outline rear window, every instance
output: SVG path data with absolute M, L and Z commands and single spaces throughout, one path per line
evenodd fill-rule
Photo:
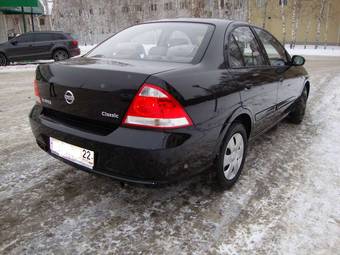
M 67 38 L 64 34 L 60 34 L 56 33 L 53 35 L 53 39 L 56 40 L 66 40 Z
M 66 38 L 63 34 L 53 33 L 34 33 L 33 35 L 34 41 L 38 42 L 43 41 L 50 41 L 61 40 L 65 40 Z
M 120 32 L 101 44 L 87 55 L 87 57 L 100 58 L 144 60 L 191 63 L 199 53 L 203 53 L 208 44 L 214 28 L 213 25 L 197 23 L 162 22 L 160 23 L 154 23 L 137 25 L 124 30 Z

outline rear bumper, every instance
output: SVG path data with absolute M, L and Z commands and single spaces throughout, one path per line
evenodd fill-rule
M 196 174 L 209 167 L 213 162 L 214 156 L 213 149 L 214 143 L 208 141 L 209 136 L 205 130 L 204 134 L 193 127 L 175 131 L 165 132 L 119 127 L 108 135 L 100 135 L 87 132 L 78 129 L 49 119 L 41 115 L 42 107 L 35 105 L 30 114 L 30 122 L 33 133 L 39 146 L 44 150 L 53 156 L 77 168 L 90 172 L 102 174 L 108 176 L 124 181 L 148 184 L 158 184 L 172 182 Z M 60 140 L 95 152 L 95 161 L 93 170 L 78 165 L 51 154 L 49 147 L 49 137 L 53 137 Z
M 74 48 L 69 50 L 70 56 L 71 57 L 77 56 L 81 54 L 80 48 Z

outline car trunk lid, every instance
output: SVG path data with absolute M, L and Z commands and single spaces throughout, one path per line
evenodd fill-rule
M 41 100 L 44 108 L 58 116 L 74 116 L 74 119 L 81 118 L 90 122 L 97 121 L 105 123 L 112 123 L 113 126 L 119 126 L 129 105 L 139 88 L 150 75 L 178 68 L 185 64 L 144 61 L 132 61 L 128 60 L 120 61 L 116 61 L 108 59 L 103 59 L 85 58 L 83 57 L 63 62 L 40 65 L 37 70 L 37 77 Z

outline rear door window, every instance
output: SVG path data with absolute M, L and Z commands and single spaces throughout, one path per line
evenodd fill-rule
M 232 35 L 230 39 L 229 46 L 229 59 L 231 67 L 240 67 L 245 66 L 243 56 L 237 43 L 234 36 Z
M 288 62 L 286 52 L 282 45 L 270 34 L 267 32 L 263 30 L 258 28 L 254 28 L 264 47 L 268 56 L 271 65 L 274 66 L 282 66 L 286 64 Z
M 53 40 L 53 36 L 52 38 L 53 35 L 48 33 L 40 33 L 42 34 L 38 33 L 40 34 L 33 34 L 34 41 L 36 42 L 51 41 Z
M 265 60 L 261 52 L 260 47 L 253 33 L 249 27 L 243 26 L 245 27 L 239 27 L 233 30 L 229 39 L 229 59 L 231 67 L 235 67 L 246 66 L 244 67 L 261 66 L 266 65 Z
M 66 36 L 62 34 L 56 34 L 58 33 L 52 35 L 53 40 L 66 40 Z

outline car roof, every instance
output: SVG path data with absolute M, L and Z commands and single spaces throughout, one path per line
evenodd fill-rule
M 218 26 L 222 26 L 220 25 L 226 26 L 232 23 L 243 24 L 248 24 L 248 23 L 240 21 L 231 20 L 225 19 L 207 18 L 172 18 L 170 19 L 165 19 L 155 20 L 144 22 L 144 24 L 147 23 L 167 22 L 181 22 L 200 23 L 205 23 L 212 24 Z
M 31 32 L 33 31 L 24 33 L 22 34 L 37 34 L 52 33 L 57 33 L 60 34 L 58 33 L 68 34 L 62 31 L 37 31 Z

